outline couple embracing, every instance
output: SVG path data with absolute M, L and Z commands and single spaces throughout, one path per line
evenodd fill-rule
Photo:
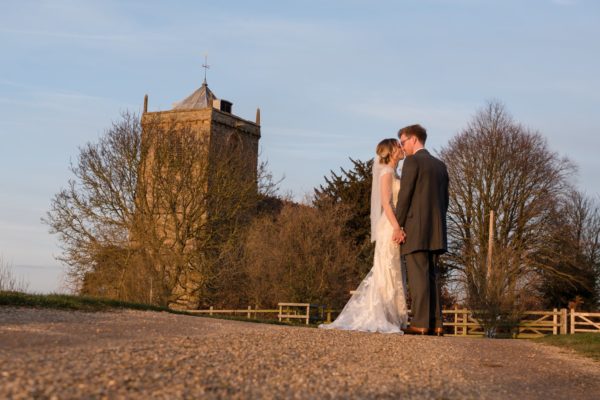
M 439 255 L 447 251 L 446 215 L 448 206 L 448 173 L 444 163 L 431 155 L 424 147 L 427 137 L 426 130 L 419 125 L 412 125 L 401 129 L 398 133 L 399 141 L 395 139 L 385 139 L 378 144 L 373 169 L 371 200 L 371 240 L 375 242 L 373 267 L 361 283 L 335 321 L 319 328 L 389 333 L 432 334 L 443 335 L 439 275 L 437 260 Z M 408 311 L 406 303 L 406 283 L 407 279 L 411 297 L 412 320 L 408 327 Z M 401 177 L 396 174 L 397 163 L 404 158 Z

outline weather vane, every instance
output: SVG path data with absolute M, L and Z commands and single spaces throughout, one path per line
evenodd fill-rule
M 210 67 L 207 60 L 209 55 L 205 54 L 205 61 L 203 65 L 202 63 L 202 67 L 204 68 L 204 82 L 206 85 L 206 81 L 207 69 L 211 68 Z

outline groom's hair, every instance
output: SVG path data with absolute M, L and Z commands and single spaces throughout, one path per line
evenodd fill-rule
M 404 135 L 409 138 L 415 136 L 416 136 L 419 141 L 423 144 L 425 144 L 427 137 L 427 133 L 425 128 L 418 124 L 415 124 L 402 128 L 398 131 L 398 135 L 399 139 L 402 135 Z

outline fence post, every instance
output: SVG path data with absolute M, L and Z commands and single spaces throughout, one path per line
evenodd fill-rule
M 211 315 L 212 317 L 213 313 L 213 306 L 210 306 L 210 310 L 209 315 Z
M 552 327 L 553 331 L 553 335 L 557 335 L 558 321 L 558 312 L 557 308 L 554 308 L 553 311 L 553 325 Z
M 576 312 L 574 308 L 571 308 L 570 311 L 570 333 L 573 334 L 575 333 L 575 312 Z
M 306 325 L 310 324 L 309 323 L 310 313 L 310 305 L 309 305 L 305 308 L 307 308 L 306 313 Z
M 252 310 L 251 306 L 248 306 L 247 318 L 250 319 L 251 317 L 251 308 Z
M 282 320 L 282 316 L 281 318 L 283 308 L 281 304 L 279 306 L 279 310 L 278 319 L 280 323 Z
M 468 334 L 468 310 L 466 309 L 461 310 L 463 311 L 461 318 L 461 322 L 463 323 L 462 330 L 462 334 L 465 336 L 469 335 Z
M 458 308 L 458 304 L 455 304 L 454 309 L 455 310 L 454 315 L 454 334 L 456 337 L 458 330 L 457 324 L 458 322 L 458 314 L 457 312 Z
M 567 321 L 567 310 L 566 308 L 562 308 L 561 311 L 561 327 L 560 332 L 563 336 L 564 335 L 568 334 L 567 327 L 568 322 Z

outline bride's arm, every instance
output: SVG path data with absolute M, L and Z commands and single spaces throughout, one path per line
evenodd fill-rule
M 392 184 L 393 180 L 392 176 L 392 172 L 383 174 L 380 178 L 380 189 L 381 201 L 384 213 L 394 230 L 399 230 L 400 228 L 396 218 L 395 213 L 393 206 L 392 193 Z

